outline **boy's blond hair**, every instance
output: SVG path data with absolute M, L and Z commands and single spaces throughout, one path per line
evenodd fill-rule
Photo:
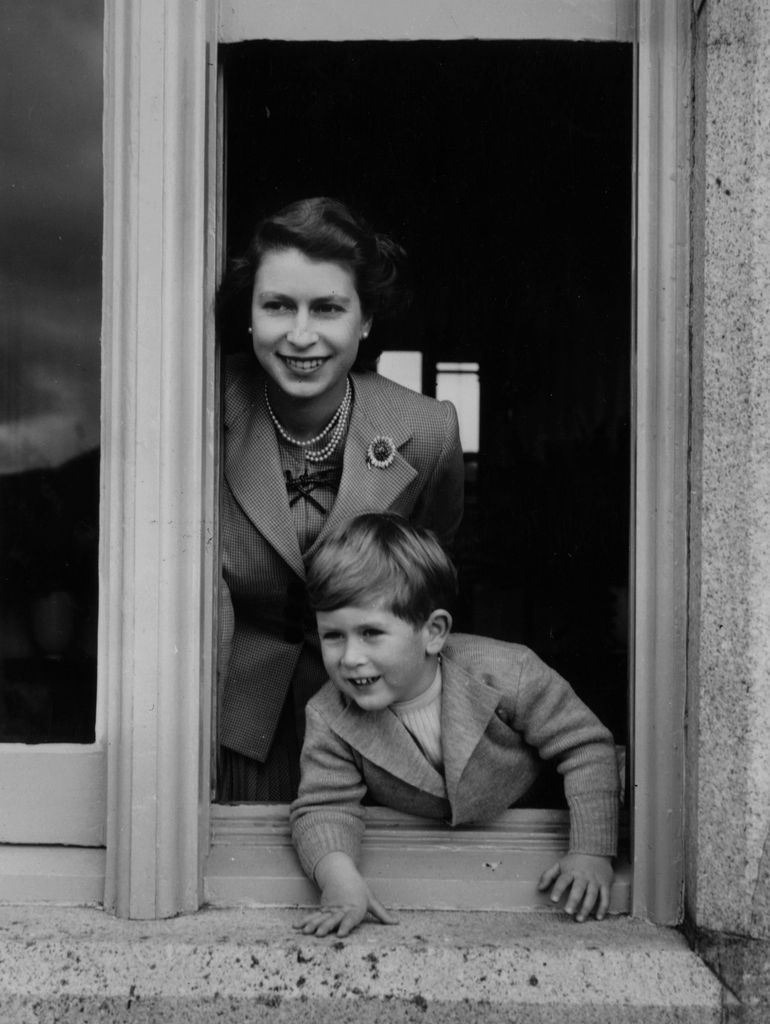
M 379 601 L 396 616 L 415 626 L 421 626 L 437 608 L 452 611 L 457 595 L 457 577 L 455 568 L 432 531 L 412 524 L 394 513 L 365 513 L 345 522 L 328 534 L 307 562 L 307 590 L 311 607 L 317 611 L 329 611 L 348 606 L 373 604 Z

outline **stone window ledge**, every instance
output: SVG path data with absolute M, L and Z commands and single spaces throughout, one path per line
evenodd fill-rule
M 620 916 L 579 925 L 561 913 L 402 911 L 397 926 L 366 924 L 346 939 L 304 937 L 293 930 L 298 911 L 271 909 L 212 909 L 166 921 L 130 921 L 115 919 L 94 908 L 0 907 L 0 1020 L 115 1021 L 262 1021 L 323 1022 L 410 1021 L 494 1021 L 561 1022 L 720 1022 L 730 997 L 677 931 Z

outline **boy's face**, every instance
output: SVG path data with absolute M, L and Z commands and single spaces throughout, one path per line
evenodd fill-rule
M 331 611 L 318 611 L 316 615 L 323 659 L 329 677 L 338 688 L 364 710 L 381 710 L 394 703 L 414 698 L 429 688 L 436 672 L 436 656 L 443 646 L 451 620 L 444 610 L 434 611 L 425 624 L 416 627 L 395 615 L 379 601 L 370 605 L 348 606 Z

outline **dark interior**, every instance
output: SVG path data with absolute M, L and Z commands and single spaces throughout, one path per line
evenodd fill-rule
M 348 201 L 406 246 L 413 269 L 416 299 L 406 322 L 379 326 L 382 347 L 422 351 L 425 392 L 434 389 L 436 361 L 478 361 L 481 390 L 480 452 L 467 460 L 467 504 L 455 552 L 463 594 L 455 628 L 524 642 L 560 671 L 613 731 L 619 744 L 627 738 L 631 304 L 632 149 L 632 48 L 627 43 L 471 42 L 249 43 L 229 47 L 226 56 L 226 178 L 228 251 L 238 253 L 257 217 L 304 195 L 332 194 Z

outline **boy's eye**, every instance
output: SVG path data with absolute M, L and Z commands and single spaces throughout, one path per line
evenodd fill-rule
M 325 632 L 320 635 L 321 641 L 326 643 L 339 641 L 341 637 L 341 634 L 337 632 Z
M 366 638 L 374 638 L 378 637 L 382 635 L 382 630 L 374 628 L 367 628 L 363 630 L 363 636 Z

